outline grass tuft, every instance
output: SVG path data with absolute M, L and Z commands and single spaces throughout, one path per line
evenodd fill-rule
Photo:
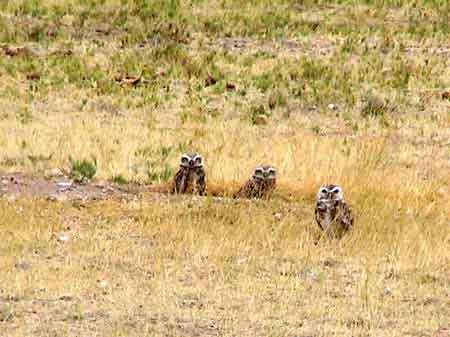
M 364 117 L 385 117 L 394 110 L 392 104 L 388 101 L 379 96 L 372 93 L 373 92 L 368 92 L 362 99 L 363 104 L 361 110 L 361 115 Z
M 71 167 L 70 172 L 71 177 L 78 183 L 86 183 L 92 179 L 95 175 L 97 171 L 97 161 L 94 157 L 92 160 L 85 159 L 79 160 L 75 160 L 69 157 Z

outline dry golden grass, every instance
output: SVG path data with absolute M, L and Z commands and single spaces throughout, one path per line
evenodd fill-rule
M 423 0 L 416 9 L 411 3 L 376 2 L 355 7 L 351 1 L 321 6 L 306 0 L 301 7 L 295 1 L 255 1 L 251 7 L 239 1 L 179 3 L 154 1 L 157 15 L 144 2 L 131 1 L 124 7 L 120 1 L 108 0 L 101 6 L 78 1 L 18 1 L 0 5 L 0 51 L 0 172 L 20 171 L 39 176 L 53 168 L 68 169 L 70 159 L 97 158 L 97 179 L 120 177 L 149 185 L 148 191 L 131 201 L 52 202 L 41 199 L 0 200 L 0 336 L 432 336 L 450 328 L 450 154 L 449 101 L 440 95 L 450 87 L 445 10 Z M 319 240 L 320 233 L 313 219 L 314 197 L 322 183 L 339 183 L 356 213 L 355 229 L 340 241 Z M 166 183 L 176 168 L 181 152 L 195 149 L 205 157 L 209 197 L 175 196 L 149 192 Z M 278 168 L 278 189 L 271 200 L 262 201 L 226 199 L 249 177 L 254 166 L 268 162 Z M 117 83 L 115 77 L 143 75 L 141 82 L 134 86 Z M 30 50 L 14 56 L 13 48 L 25 46 Z M 371 96 L 377 110 L 365 109 Z M 206 87 L 209 75 L 218 82 Z
M 2 296 L 3 334 L 10 335 L 95 334 L 112 336 L 141 335 L 284 335 L 387 335 L 397 336 L 430 334 L 447 325 L 449 315 L 448 214 L 429 205 L 427 210 L 401 209 L 402 203 L 426 205 L 423 197 L 391 195 L 396 202 L 386 203 L 371 195 L 364 198 L 365 189 L 352 191 L 359 213 L 356 230 L 339 242 L 314 241 L 319 236 L 311 217 L 312 201 L 287 204 L 279 200 L 257 202 L 204 198 L 153 196 L 145 195 L 130 203 L 106 202 L 91 203 L 82 208 L 36 200 L 22 200 L 11 204 L 1 201 L 2 231 Z M 69 235 L 67 243 L 56 239 L 62 230 Z M 275 218 L 274 213 L 282 213 L 281 221 Z M 388 190 L 380 187 L 375 194 Z

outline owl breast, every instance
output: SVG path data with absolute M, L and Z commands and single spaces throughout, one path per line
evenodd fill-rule
M 195 187 L 197 179 L 196 180 L 196 175 L 194 171 L 189 171 L 186 178 L 186 187 L 187 185 L 186 192 L 189 193 L 194 193 L 195 191 Z
M 336 213 L 335 209 L 335 205 L 331 202 L 324 200 L 320 200 L 317 202 L 316 209 L 316 215 L 319 225 L 323 230 L 327 230 L 329 228 L 333 221 L 335 217 Z
M 261 198 L 265 196 L 274 189 L 274 186 L 271 182 L 263 180 L 256 180 L 254 183 L 254 189 L 253 193 L 255 197 Z
M 196 169 L 189 170 L 187 177 L 186 176 L 187 182 L 187 186 L 186 191 L 187 193 L 203 195 L 205 192 L 206 185 L 205 182 L 205 173 L 203 169 L 204 168 L 194 168 Z

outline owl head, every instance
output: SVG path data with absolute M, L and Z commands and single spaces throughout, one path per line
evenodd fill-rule
M 203 161 L 202 156 L 196 153 L 190 154 L 192 153 L 182 154 L 180 162 L 180 166 L 186 168 L 196 168 L 203 167 Z
M 276 172 L 275 168 L 269 165 L 261 165 L 263 166 L 256 167 L 253 173 L 252 178 L 258 180 L 271 180 L 276 179 Z
M 343 200 L 344 198 L 343 192 L 341 187 L 336 185 L 324 185 L 320 187 L 320 188 L 317 195 L 317 200 Z

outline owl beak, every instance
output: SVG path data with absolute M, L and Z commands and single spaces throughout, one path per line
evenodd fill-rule
M 326 210 L 327 206 L 325 203 L 322 202 L 318 204 L 317 207 L 318 209 L 324 211 L 322 210 Z
M 191 160 L 190 159 L 189 164 L 191 167 L 194 166 L 194 162 L 195 161 Z

